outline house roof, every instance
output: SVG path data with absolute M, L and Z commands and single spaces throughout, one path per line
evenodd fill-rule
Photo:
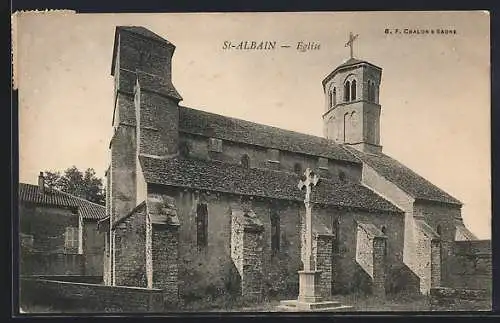
M 267 169 L 254 168 L 246 169 L 240 166 L 218 161 L 210 161 L 195 159 L 184 159 L 180 158 L 162 159 L 140 156 L 139 158 L 144 176 L 147 183 L 214 191 L 287 200 L 302 201 L 305 194 L 298 189 L 299 176 L 295 174 Z M 367 188 L 357 183 L 335 181 L 322 179 L 311 196 L 311 201 L 319 204 L 357 208 L 367 210 L 403 213 L 400 209 Z
M 252 145 L 310 155 L 323 157 L 355 163 L 360 163 L 357 159 L 334 142 L 325 138 L 301 133 L 229 117 L 190 108 L 182 107 L 179 112 L 179 123 L 180 131 L 186 133 L 199 135 Z
M 462 205 L 461 202 L 439 188 L 398 161 L 382 153 L 377 154 L 365 153 L 351 147 L 346 146 L 346 148 L 362 161 L 372 168 L 383 177 L 390 181 L 404 191 L 413 198 L 421 200 L 440 202 L 449 204 Z
M 106 217 L 106 211 L 105 207 L 68 193 L 46 187 L 43 195 L 40 191 L 38 185 L 19 183 L 19 202 L 25 202 L 63 207 L 74 208 L 78 209 L 78 212 L 82 215 L 84 219 L 96 220 L 101 219 Z

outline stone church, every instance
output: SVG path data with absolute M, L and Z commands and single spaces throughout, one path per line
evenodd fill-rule
M 297 296 L 299 285 L 298 271 L 303 270 L 305 225 L 304 192 L 297 187 L 306 169 L 313 170 L 320 180 L 311 192 L 312 216 L 312 265 L 321 272 L 319 286 L 321 295 L 325 297 L 340 293 L 364 292 L 382 294 L 409 291 L 427 294 L 432 287 L 446 286 L 453 241 L 476 239 L 463 223 L 459 201 L 383 152 L 380 142 L 380 113 L 382 108 L 379 98 L 382 69 L 374 64 L 352 57 L 329 73 L 322 83 L 325 95 L 324 121 L 324 137 L 318 137 L 211 113 L 180 105 L 182 97 L 172 83 L 171 62 L 175 48 L 173 44 L 143 27 L 119 26 L 115 31 L 111 71 L 115 81 L 113 121 L 114 132 L 110 144 L 110 164 L 107 173 L 107 218 L 100 222 L 99 229 L 107 232 L 104 260 L 104 283 L 110 285 L 163 289 L 174 304 L 181 298 L 232 295 L 254 298 L 266 297 L 280 299 Z

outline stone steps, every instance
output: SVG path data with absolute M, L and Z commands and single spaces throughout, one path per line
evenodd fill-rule
M 351 306 L 343 305 L 338 301 L 333 300 L 323 301 L 311 303 L 304 302 L 300 302 L 297 300 L 285 300 L 280 302 L 280 305 L 276 306 L 278 311 L 292 311 L 296 312 L 301 311 L 324 311 L 328 312 L 330 311 L 334 312 L 343 311 L 349 311 L 354 308 Z

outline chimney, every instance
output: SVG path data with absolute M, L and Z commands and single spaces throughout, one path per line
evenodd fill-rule
M 38 183 L 39 191 L 42 195 L 43 194 L 45 193 L 45 185 L 44 176 L 43 172 L 40 172 L 38 179 Z

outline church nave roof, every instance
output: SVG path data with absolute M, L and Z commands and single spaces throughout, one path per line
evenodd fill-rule
M 357 159 L 334 142 L 325 138 L 301 133 L 239 119 L 224 116 L 200 110 L 185 107 L 181 107 L 179 114 L 179 123 L 180 131 L 187 133 L 217 138 L 225 140 L 298 153 L 309 155 L 324 157 L 331 159 L 340 160 L 360 164 Z
M 302 201 L 304 193 L 298 189 L 299 175 L 267 169 L 254 168 L 246 169 L 238 165 L 234 165 L 218 161 L 207 161 L 203 160 L 174 158 L 170 159 L 159 159 L 143 156 L 139 156 L 140 161 L 145 179 L 147 183 L 214 191 L 287 200 Z M 367 210 L 402 213 L 400 209 L 367 188 L 358 183 L 335 181 L 322 179 L 313 191 L 311 199 L 314 203 L 337 206 L 350 207 Z
M 345 146 L 352 153 L 385 178 L 393 183 L 412 197 L 416 199 L 440 202 L 457 205 L 462 205 L 462 203 L 404 165 L 400 162 L 382 153 L 378 154 L 371 154 L 362 152 L 351 147 Z

